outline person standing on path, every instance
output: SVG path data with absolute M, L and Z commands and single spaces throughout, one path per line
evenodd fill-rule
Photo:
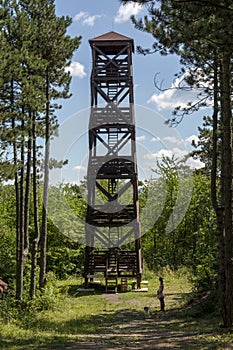
M 160 307 L 161 311 L 163 311 L 164 313 L 165 309 L 164 294 L 164 286 L 163 279 L 161 276 L 159 279 L 160 283 L 159 288 L 157 292 L 157 296 L 160 301 Z

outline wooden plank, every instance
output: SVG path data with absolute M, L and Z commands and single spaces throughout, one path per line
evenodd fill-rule
M 78 292 L 93 292 L 96 290 L 93 288 L 78 288 L 78 290 L 77 288 Z
M 132 289 L 132 292 L 148 292 L 148 288 L 141 288 L 139 289 Z

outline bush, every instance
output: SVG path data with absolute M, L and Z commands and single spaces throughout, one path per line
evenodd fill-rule
M 69 286 L 60 288 L 58 285 L 56 277 L 54 273 L 50 272 L 47 275 L 47 279 L 48 281 L 45 287 L 42 291 L 39 291 L 37 297 L 33 300 L 28 302 L 29 304 L 29 308 L 35 310 L 39 311 L 46 310 L 55 310 L 59 307 L 59 303 L 67 296 L 68 292 L 68 287 Z
M 16 322 L 22 324 L 26 327 L 30 327 L 30 322 L 34 320 L 35 312 L 38 312 L 48 310 L 54 311 L 60 308 L 60 303 L 64 300 L 68 293 L 68 286 L 60 288 L 56 279 L 55 274 L 51 273 L 48 273 L 47 276 L 48 281 L 45 287 L 42 291 L 37 291 L 37 297 L 33 300 L 25 298 L 24 300 L 15 300 L 14 294 L 14 290 L 9 290 L 5 295 L 1 295 L 0 304 L 0 321 L 5 323 L 10 322 Z

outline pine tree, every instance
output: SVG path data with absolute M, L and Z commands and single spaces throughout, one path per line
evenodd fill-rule
M 70 18 L 56 17 L 54 2 L 49 0 L 23 1 L 6 0 L 0 4 L 0 13 L 2 21 L 0 22 L 1 58 L 2 63 L 0 70 L 1 129 L 1 141 L 7 148 L 12 147 L 13 161 L 13 170 L 15 181 L 16 209 L 16 282 L 16 299 L 23 299 L 23 289 L 24 267 L 29 251 L 29 233 L 28 235 L 31 186 L 31 176 L 33 173 L 34 221 L 35 232 L 33 244 L 31 278 L 31 297 L 35 296 L 37 250 L 40 237 L 38 211 L 38 154 L 37 139 L 45 138 L 44 185 L 44 203 L 41 238 L 41 271 L 40 286 L 44 286 L 46 266 L 47 206 L 49 155 L 49 143 L 50 137 L 58 125 L 55 112 L 58 107 L 54 102 L 56 98 L 69 98 L 69 86 L 71 78 L 65 69 L 70 63 L 74 50 L 78 48 L 81 38 L 77 37 L 72 39 L 66 33 L 66 29 L 72 23 Z
M 55 6 L 53 0 L 43 1 L 45 0 L 37 0 L 32 3 L 31 1 L 21 1 L 19 2 L 27 16 L 32 19 L 34 27 L 34 32 L 32 46 L 34 49 L 34 54 L 38 56 L 44 64 L 39 71 L 39 74 L 43 80 L 43 94 L 45 101 L 42 119 L 44 123 L 45 141 L 44 172 L 43 202 L 41 236 L 40 237 L 41 246 L 40 263 L 40 287 L 44 288 L 46 279 L 46 257 L 47 235 L 47 213 L 48 195 L 49 177 L 50 147 L 50 138 L 57 126 L 57 121 L 54 112 L 58 106 L 52 102 L 59 98 L 66 98 L 70 97 L 69 92 L 69 86 L 71 78 L 65 69 L 69 64 L 73 54 L 74 50 L 78 48 L 81 39 L 80 37 L 72 38 L 66 34 L 67 27 L 71 24 L 71 19 L 67 17 L 57 17 L 55 13 Z
M 220 256 L 220 266 L 225 266 L 220 271 L 220 281 L 221 285 L 220 302 L 224 326 L 229 327 L 233 324 L 233 245 L 232 222 L 233 215 L 232 210 L 232 114 L 231 104 L 232 88 L 232 63 L 233 45 L 232 41 L 233 21 L 233 10 L 232 1 L 226 0 L 218 1 L 214 0 L 208 1 L 163 0 L 159 1 L 154 0 L 134 0 L 134 2 L 143 3 L 147 6 L 149 15 L 140 20 L 133 19 L 136 28 L 152 34 L 155 41 L 153 45 L 154 52 L 159 52 L 163 55 L 174 53 L 179 55 L 182 63 L 187 68 L 194 68 L 201 71 L 200 83 L 207 82 L 214 87 L 207 89 L 207 93 L 214 99 L 215 109 L 213 113 L 214 137 L 216 138 L 216 112 L 218 107 L 220 108 L 220 122 L 217 126 L 221 132 L 221 197 L 220 202 L 216 204 L 216 186 L 212 183 L 212 194 L 216 212 L 221 245 Z M 213 151 L 213 161 L 212 180 L 215 181 L 216 161 L 216 153 Z M 139 52 L 146 54 L 151 51 L 138 48 Z M 195 83 L 199 77 L 194 75 Z M 216 146 L 216 139 L 215 139 L 212 146 Z M 125 4 L 129 1 L 121 1 Z

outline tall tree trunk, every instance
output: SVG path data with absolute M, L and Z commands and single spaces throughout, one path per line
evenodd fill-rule
M 212 142 L 213 151 L 212 152 L 211 182 L 211 192 L 212 204 L 216 214 L 217 231 L 218 235 L 219 243 L 219 297 L 219 301 L 222 317 L 224 320 L 226 313 L 225 292 L 226 288 L 225 269 L 225 255 L 224 232 L 224 210 L 222 204 L 224 203 L 219 203 L 217 192 L 217 173 L 218 165 L 217 163 L 219 158 L 218 156 L 219 152 L 218 147 L 218 127 L 219 95 L 219 79 L 218 75 L 219 69 L 219 64 L 217 54 L 215 54 L 214 65 L 214 108 L 212 120 L 213 131 Z M 223 197 L 223 194 L 220 196 Z M 222 151 L 223 154 L 223 148 Z
M 26 169 L 25 190 L 25 194 L 24 215 L 24 249 L 23 253 L 24 257 L 24 261 L 25 261 L 28 255 L 29 251 L 29 231 L 28 233 L 29 228 L 29 224 L 30 204 L 30 199 L 31 179 L 31 167 L 32 159 L 31 161 L 32 155 L 32 132 L 31 128 L 32 126 L 31 119 L 31 115 L 30 117 L 28 127 L 28 132 L 27 153 L 27 160 Z
M 32 146 L 31 135 L 30 124 L 26 126 L 28 126 L 28 134 L 27 153 L 26 176 L 25 175 L 25 138 L 24 133 L 25 131 L 24 110 L 22 110 L 21 135 L 21 145 L 20 150 L 21 154 L 20 169 L 20 180 L 19 193 L 20 201 L 19 218 L 19 257 L 17 273 L 17 282 L 16 298 L 21 301 L 23 297 L 24 281 L 24 271 L 25 263 L 29 250 L 29 238 L 28 234 L 29 222 L 30 198 L 31 169 L 31 144 Z
M 22 115 L 21 130 L 21 141 L 20 152 L 21 156 L 20 163 L 20 170 L 19 191 L 19 204 L 20 202 L 19 211 L 19 262 L 17 272 L 17 284 L 16 297 L 18 300 L 22 300 L 23 296 L 23 286 L 24 264 L 24 220 L 25 216 L 24 207 L 24 167 L 25 157 L 24 150 L 25 142 L 23 133 L 25 125 L 24 120 Z
M 223 240 L 224 238 L 225 258 L 224 256 L 225 266 L 225 292 L 223 296 L 225 299 L 225 306 L 223 309 L 223 321 L 225 327 L 231 327 L 233 323 L 233 258 L 233 247 L 232 224 L 232 150 L 232 123 L 231 100 L 231 62 L 230 55 L 226 49 L 222 54 L 221 61 L 221 95 L 222 129 L 222 176 L 221 174 L 222 182 L 222 198 L 224 213 L 223 212 L 224 227 Z
M 14 183 L 15 188 L 16 208 L 16 299 L 20 299 L 21 297 L 21 291 L 20 293 L 21 288 L 20 269 L 20 251 L 21 247 L 20 242 L 20 193 L 19 188 L 18 167 L 17 146 L 17 140 L 15 135 L 13 143 L 13 154 L 15 170 Z M 12 130 L 16 129 L 15 128 L 15 120 L 13 117 L 12 122 Z
M 39 218 L 38 207 L 38 191 L 37 168 L 37 155 L 36 132 L 36 118 L 34 113 L 33 117 L 32 134 L 33 145 L 32 143 L 33 155 L 33 165 L 32 163 L 33 169 L 33 197 L 34 219 L 34 231 L 35 231 L 33 239 L 32 247 L 31 270 L 30 296 L 32 300 L 35 296 L 36 292 L 36 281 L 37 263 L 37 259 L 38 249 L 40 237 Z
M 39 283 L 41 289 L 45 287 L 46 281 L 46 265 L 47 261 L 46 257 L 47 253 L 47 216 L 48 196 L 49 174 L 49 169 L 50 147 L 50 90 L 49 73 L 47 69 L 46 84 L 46 106 L 45 125 L 46 129 L 45 131 L 46 135 L 45 136 L 45 147 L 44 170 L 44 175 L 43 198 L 42 220 L 41 243 L 40 266 L 40 278 Z
M 18 167 L 18 153 L 17 136 L 15 130 L 16 127 L 15 116 L 12 117 L 11 126 L 14 134 L 13 139 L 13 158 L 15 170 L 14 179 L 15 192 L 16 206 L 16 299 L 20 299 L 21 294 L 20 289 L 21 291 L 20 267 L 20 247 L 21 249 L 20 242 L 20 188 L 19 184 Z M 10 98 L 11 106 L 11 111 L 13 114 L 14 110 L 14 83 L 12 79 L 11 82 L 11 94 Z
M 212 153 L 212 157 L 211 178 L 211 194 L 212 204 L 215 211 L 216 212 L 219 205 L 217 197 L 217 171 L 218 149 L 218 109 L 219 111 L 218 103 L 219 99 L 218 98 L 218 64 L 216 55 L 215 54 L 214 67 L 214 107 L 212 119 L 213 132 L 212 139 L 212 146 L 213 148 Z

